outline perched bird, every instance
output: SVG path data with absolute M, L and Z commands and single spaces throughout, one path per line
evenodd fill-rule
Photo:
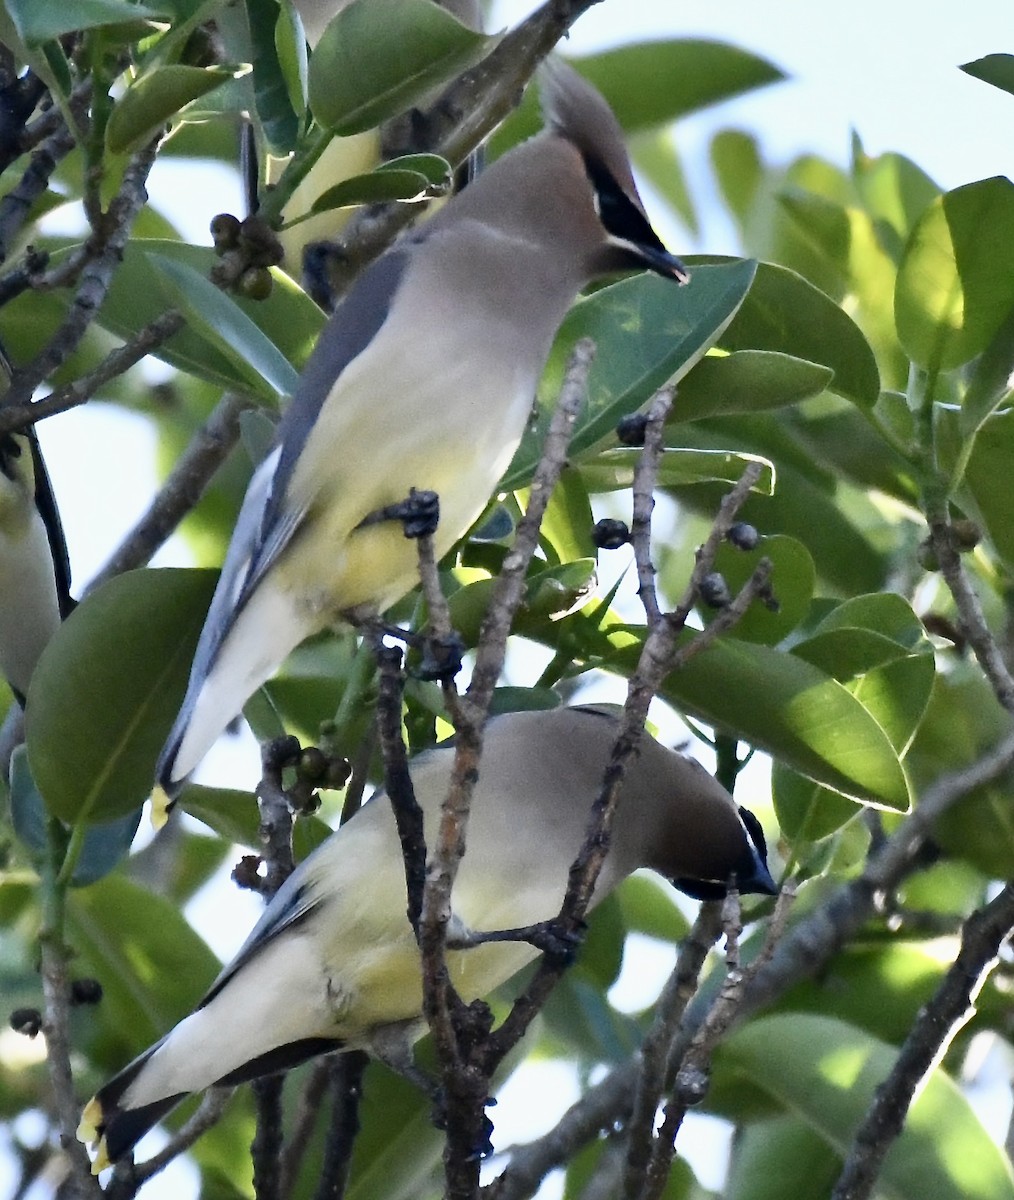
M 24 432 L 0 434 L 0 671 L 23 706 L 31 677 L 42 651 L 72 607 L 69 559 L 56 503 L 34 428 Z
M 615 118 L 600 95 L 571 69 L 558 62 L 546 74 L 542 89 L 548 128 L 495 162 L 422 228 L 384 254 L 361 275 L 325 328 L 279 427 L 276 444 L 252 478 L 198 646 L 184 703 L 159 760 L 158 780 L 171 797 L 250 696 L 302 640 L 343 618 L 382 612 L 417 581 L 417 553 L 399 521 L 385 515 L 414 489 L 440 496 L 434 550 L 441 557 L 479 516 L 520 441 L 555 332 L 581 287 L 602 274 L 641 267 L 683 284 L 689 278 L 683 265 L 666 251 L 647 220 Z
M 284 266 L 297 279 L 305 273 L 304 252 L 309 245 L 334 239 L 348 222 L 349 209 L 333 209 L 308 217 L 314 202 L 326 191 L 349 177 L 371 171 L 387 158 L 417 150 L 429 150 L 429 145 L 415 146 L 404 135 L 408 117 L 384 128 L 335 139 L 328 143 L 319 159 L 295 189 L 286 205 L 284 215 L 287 226 L 278 235 L 285 252 Z M 350 4 L 351 0 L 295 0 L 294 7 L 299 14 L 308 45 L 314 49 L 329 22 Z M 438 4 L 474 32 L 482 29 L 482 19 L 479 0 L 435 0 Z M 285 160 L 269 159 L 268 179 L 274 183 L 280 176 Z M 311 291 L 322 292 L 327 289 L 317 282 Z M 390 44 L 391 55 L 397 56 L 399 46 Z M 421 102 L 422 109 L 435 100 L 434 96 Z
M 328 1050 L 364 1048 L 386 1062 L 410 1062 L 410 1045 L 424 1032 L 419 954 L 406 913 L 407 898 L 401 850 L 391 806 L 379 791 L 357 814 L 301 863 L 272 899 L 250 936 L 193 1013 L 101 1089 L 85 1108 L 78 1136 L 97 1143 L 96 1171 L 121 1157 L 186 1094 L 279 1071 Z M 588 816 L 612 749 L 618 721 L 611 709 L 579 707 L 504 715 L 490 722 L 469 821 L 466 850 L 452 892 L 451 936 L 524 928 L 555 917 L 562 903 L 570 865 L 583 843 Z M 598 903 L 633 870 L 648 866 L 694 896 L 722 896 L 731 881 L 743 892 L 775 893 L 760 826 L 700 764 L 667 749 L 645 733 L 626 773 L 609 850 L 592 901 Z M 490 941 L 448 954 L 452 982 L 466 1000 L 486 995 L 538 953 L 526 941 Z M 455 756 L 446 744 L 414 758 L 410 768 L 415 794 L 424 814 L 427 845 L 432 845 Z

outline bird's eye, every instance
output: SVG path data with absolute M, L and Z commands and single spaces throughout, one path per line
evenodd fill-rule
M 584 164 L 593 189 L 596 210 L 603 226 L 610 235 L 620 241 L 634 245 L 650 247 L 664 252 L 665 248 L 643 213 L 623 189 L 609 170 L 598 160 L 585 155 Z

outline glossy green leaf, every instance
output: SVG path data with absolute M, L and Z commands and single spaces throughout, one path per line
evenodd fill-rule
M 276 403 L 294 394 L 298 381 L 298 374 L 284 355 L 234 301 L 197 270 L 185 263 L 157 254 L 151 254 L 148 259 L 163 278 L 173 302 L 186 316 L 189 324 L 231 361 L 238 373 L 246 378 L 246 388 L 270 403 Z
M 97 320 L 103 327 L 125 339 L 135 336 L 145 325 L 166 310 L 164 279 L 150 259 L 171 260 L 205 276 L 217 260 L 211 249 L 165 240 L 133 240 L 128 245 Z M 272 269 L 273 288 L 268 300 L 258 302 L 230 296 L 229 301 L 248 317 L 287 361 L 299 369 L 304 365 L 326 320 L 324 314 L 283 271 Z M 252 370 L 221 349 L 218 341 L 205 337 L 203 329 L 186 327 L 153 353 L 171 365 L 224 388 L 249 389 Z
M 674 402 L 672 420 L 683 422 L 710 416 L 782 408 L 820 394 L 830 385 L 834 372 L 830 367 L 796 358 L 786 354 L 761 350 L 742 350 L 726 355 L 707 355 L 683 378 Z
M 418 202 L 429 197 L 431 185 L 426 176 L 417 171 L 385 169 L 351 177 L 326 190 L 314 200 L 310 212 L 315 213 L 370 203 L 391 202 Z
M 642 406 L 661 385 L 681 379 L 719 337 L 748 292 L 757 264 L 738 260 L 719 266 L 696 266 L 690 284 L 683 288 L 656 276 L 640 275 L 603 288 L 575 305 L 561 327 L 540 386 L 541 415 L 536 428 L 527 432 L 500 487 L 510 491 L 528 482 L 539 459 L 550 412 L 556 401 L 569 354 L 577 339 L 590 336 L 597 344 L 596 358 L 589 377 L 588 397 L 571 442 L 571 459 L 609 435 L 621 417 Z
M 799 855 L 802 844 L 819 842 L 835 833 L 860 811 L 860 806 L 854 801 L 807 778 L 776 760 L 772 767 L 772 800 L 780 831 Z
M 245 7 L 250 40 L 249 55 L 253 64 L 252 81 L 253 101 L 259 125 L 271 153 L 284 157 L 297 147 L 305 101 L 307 58 L 305 37 L 294 6 L 269 0 L 251 0 Z
M 895 313 L 900 341 L 913 361 L 930 372 L 954 369 L 983 352 L 1014 305 L 1014 184 L 999 176 L 960 187 L 939 198 L 929 207 L 912 232 L 899 270 L 895 299 Z
M 667 678 L 662 693 L 677 708 L 765 750 L 803 774 L 847 796 L 875 806 L 906 811 L 910 803 L 909 786 L 895 750 L 878 722 L 848 690 L 824 673 L 795 656 L 725 636 Z
M 21 39 L 29 46 L 37 46 L 76 31 L 110 25 L 147 21 L 162 23 L 171 15 L 171 9 L 161 5 L 144 5 L 123 0 L 74 0 L 73 4 L 63 4 L 45 0 L 6 0 L 6 8 Z
M 183 112 L 190 103 L 242 73 L 246 68 L 209 67 L 205 68 L 171 64 L 158 67 L 135 81 L 116 102 L 106 128 L 106 140 L 109 150 L 117 154 L 127 153 L 149 140 L 163 127 Z
M 752 490 L 761 495 L 771 495 L 775 490 L 774 470 L 771 463 L 752 455 L 736 454 L 718 450 L 712 451 L 665 447 L 656 473 L 656 486 L 666 488 L 718 481 L 732 484 L 739 480 L 749 465 L 758 464 L 763 467 L 760 477 Z M 597 493 L 630 488 L 640 455 L 640 450 L 614 446 L 580 462 L 580 472 L 590 492 Z
M 32 773 L 50 812 L 68 823 L 108 821 L 136 810 L 149 795 L 157 758 L 183 697 L 193 655 L 218 575 L 210 570 L 134 570 L 111 580 L 89 595 L 62 625 L 47 646 L 32 678 L 26 716 L 26 737 Z
M 485 52 L 491 40 L 470 30 L 429 0 L 354 0 L 331 21 L 314 50 L 309 67 L 309 104 L 318 123 L 342 136 L 369 129 L 419 103 L 427 93 L 474 62 Z
M 972 76 L 1014 96 L 1014 55 L 1007 53 L 994 53 L 960 65 L 959 69 Z
M 761 263 L 749 294 L 731 323 L 718 339 L 718 345 L 727 350 L 759 349 L 778 352 L 830 368 L 835 373 L 829 389 L 863 407 L 872 407 L 878 398 L 880 387 L 879 373 L 874 355 L 868 341 L 853 320 L 826 295 L 795 272 L 770 263 Z
M 872 1101 L 875 1088 L 889 1073 L 896 1057 L 893 1048 L 850 1025 L 830 1018 L 802 1013 L 768 1016 L 748 1023 L 720 1045 L 715 1058 L 715 1072 L 745 1082 L 764 1093 L 776 1107 L 799 1116 L 840 1158 L 848 1151 L 852 1137 Z M 888 1151 L 880 1177 L 883 1187 L 902 1200 L 1012 1200 L 1014 1185 L 1010 1164 L 979 1122 L 963 1093 L 939 1068 L 927 1077 L 908 1113 L 904 1130 Z
M 1014 308 L 1000 325 L 993 338 L 971 370 L 961 408 L 960 427 L 965 437 L 974 437 L 992 414 L 1010 399 L 1011 382 L 1014 377 Z
M 380 1196 L 406 1200 L 425 1194 L 432 1172 L 440 1162 L 444 1138 L 433 1126 L 430 1112 L 431 1104 L 416 1086 L 375 1064 L 371 1064 L 367 1071 L 359 1113 L 361 1128 L 355 1140 L 350 1178 L 346 1194 L 347 1200 L 376 1200 Z
M 910 1031 L 914 1014 L 931 999 L 957 954 L 957 940 L 950 935 L 932 938 L 877 940 L 862 941 L 842 948 L 819 976 L 794 985 L 776 1004 L 779 1012 L 807 1011 L 849 1022 L 894 1045 L 900 1045 Z M 988 980 L 976 999 L 978 1013 L 958 1034 L 964 1041 L 985 1023 L 981 1011 L 985 1005 L 993 1012 L 1003 1009 L 1003 990 Z

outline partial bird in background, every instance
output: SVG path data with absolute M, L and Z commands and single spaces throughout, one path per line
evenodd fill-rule
M 590 281 L 613 272 L 645 268 L 682 285 L 689 277 L 684 265 L 666 250 L 650 225 L 634 181 L 619 125 L 602 96 L 574 71 L 558 60 L 541 77 L 547 129 L 499 159 L 425 224 L 374 262 L 359 278 L 323 331 L 278 430 L 275 445 L 251 480 L 197 650 L 186 698 L 158 763 L 158 781 L 173 797 L 228 723 L 301 641 L 347 617 L 361 618 L 384 611 L 417 582 L 417 552 L 399 521 L 384 516 L 416 489 L 440 497 L 434 552 L 442 558 L 480 515 L 519 444 L 556 331 L 579 291 Z
M 276 893 L 245 943 L 193 1013 L 103 1087 L 84 1109 L 79 1137 L 97 1144 L 96 1171 L 126 1155 L 144 1134 L 189 1093 L 283 1070 L 327 1051 L 364 1049 L 399 1069 L 411 1064 L 411 1046 L 424 1033 L 419 951 L 408 918 L 403 858 L 390 802 L 381 791 L 303 862 Z M 451 938 L 527 928 L 557 915 L 616 736 L 616 713 L 595 706 L 503 715 L 490 722 L 470 815 L 466 850 L 452 890 Z M 760 825 L 703 767 L 643 735 L 624 779 L 607 855 L 591 902 L 596 905 L 631 872 L 646 866 L 697 898 L 718 898 L 733 884 L 742 893 L 776 894 Z M 527 941 L 491 940 L 447 955 L 451 979 L 465 1001 L 485 996 L 537 955 Z M 416 798 L 423 811 L 427 844 L 432 845 L 450 781 L 455 751 L 445 744 L 416 757 L 409 766 Z
M 58 508 L 34 427 L 29 427 L 24 432 L 0 434 L 0 669 L 22 708 L 34 668 L 53 634 L 75 605 L 70 593 L 71 578 L 68 552 Z M 5 385 L 12 372 L 6 352 L 0 346 L 0 369 Z

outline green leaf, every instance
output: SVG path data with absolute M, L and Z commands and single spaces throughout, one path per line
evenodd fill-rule
M 711 161 L 723 198 L 737 221 L 741 232 L 745 229 L 749 217 L 764 179 L 764 167 L 756 140 L 749 134 L 736 130 L 721 130 L 712 139 L 710 150 Z
M 684 377 L 675 400 L 671 421 L 692 421 L 704 417 L 774 409 L 797 403 L 820 394 L 830 385 L 834 375 L 832 368 L 782 353 L 762 350 L 743 350 L 725 355 L 708 354 Z
M 1010 730 L 1010 720 L 982 675 L 968 666 L 936 678 L 933 696 L 906 760 L 917 791 L 922 790 L 944 775 L 968 767 L 990 751 Z M 1014 858 L 1014 795 L 1007 777 L 1003 776 L 969 791 L 934 824 L 934 838 L 948 855 L 974 865 L 986 878 L 1000 879 L 1010 877 L 1010 865 Z
M 179 797 L 179 807 L 230 842 L 261 852 L 263 848 L 263 840 L 260 835 L 260 818 L 255 796 L 251 793 L 235 789 L 213 788 L 189 783 Z M 302 854 L 297 846 L 297 860 L 330 835 L 332 831 L 325 821 L 313 815 L 300 815 L 295 822 L 293 841 L 305 847 Z
M 540 457 L 544 436 L 560 387 L 570 351 L 577 340 L 586 336 L 594 339 L 598 350 L 589 378 L 587 403 L 577 423 L 570 450 L 572 460 L 608 435 L 621 417 L 638 409 L 661 385 L 681 379 L 717 340 L 748 292 L 757 266 L 753 262 L 736 260 L 720 266 L 696 265 L 690 285 L 680 288 L 661 278 L 642 274 L 601 289 L 575 305 L 559 330 L 539 391 L 541 407 L 537 429 L 527 431 L 499 489 L 512 490 L 528 482 Z
M 130 241 L 97 319 L 102 326 L 126 340 L 136 335 L 145 325 L 165 311 L 164 287 L 167 276 L 152 262 L 155 258 L 184 265 L 204 277 L 217 260 L 212 249 L 159 239 Z M 304 365 L 326 320 L 324 314 L 284 272 L 272 268 L 273 288 L 268 300 L 254 301 L 231 296 L 227 299 L 259 329 L 268 343 L 298 369 Z M 248 391 L 256 374 L 249 366 L 237 361 L 235 352 L 226 353 L 220 346 L 220 337 L 207 336 L 200 325 L 183 330 L 152 353 L 171 365 L 222 387 Z M 277 394 L 271 387 L 269 397 L 273 405 Z M 54 257 L 54 262 L 62 261 L 66 253 Z M 275 361 L 275 355 L 268 351 L 269 360 Z M 216 293 L 224 301 L 224 293 Z
M 1010 484 L 1010 467 L 1014 458 L 1014 410 L 1009 408 L 990 416 L 979 430 L 964 475 L 964 485 L 972 497 L 995 549 L 1009 570 L 1014 569 L 1014 489 Z
M 863 153 L 860 147 L 854 156 L 853 176 L 867 211 L 874 221 L 884 247 L 895 261 L 899 261 L 904 244 L 915 224 L 929 205 L 940 195 L 941 189 L 922 169 L 902 154 L 888 153 L 873 158 Z
M 764 468 L 752 491 L 762 495 L 773 495 L 775 488 L 774 468 L 771 463 L 754 455 L 733 453 L 718 450 L 712 451 L 664 447 L 656 478 L 656 487 L 678 487 L 713 481 L 736 483 L 748 465 L 759 463 Z M 614 446 L 580 462 L 581 474 L 589 490 L 594 493 L 630 488 L 641 450 Z
M 994 53 L 960 65 L 959 69 L 972 76 L 1014 96 L 1014 55 L 1003 53 Z
M 302 116 L 306 106 L 305 95 L 307 64 L 306 42 L 295 7 L 274 0 L 251 0 L 244 6 L 249 29 L 250 46 L 239 53 L 249 54 L 253 63 L 252 82 L 253 101 L 259 125 L 270 152 L 282 156 L 292 153 L 298 143 Z
M 540 529 L 540 538 L 543 544 L 550 546 L 558 562 L 571 561 L 582 558 L 596 558 L 597 550 L 592 541 L 592 529 L 595 522 L 586 485 L 579 470 L 567 466 L 561 474 L 560 480 L 550 496 Z
M 390 202 L 418 202 L 429 197 L 431 185 L 426 176 L 417 171 L 386 168 L 364 174 L 353 176 L 326 190 L 315 199 L 310 210 L 314 214 L 341 208 L 371 203 Z
M 715 569 L 722 574 L 733 595 L 746 584 L 762 557 L 769 559 L 772 565 L 771 584 L 777 604 L 774 611 L 762 603 L 755 602 L 736 625 L 736 638 L 773 645 L 781 641 L 806 618 L 813 596 L 816 572 L 813 560 L 807 548 L 796 539 L 782 535 L 761 537 L 756 549 L 745 552 L 725 542 L 720 548 L 715 561 Z M 711 609 L 703 609 L 700 614 L 707 623 L 717 615 Z
M 673 899 L 672 891 L 663 885 L 655 878 L 646 874 L 636 874 L 625 879 L 615 894 L 617 898 L 626 928 L 631 932 L 637 932 L 649 937 L 675 944 L 680 942 L 689 933 L 689 923 Z
M 906 811 L 910 804 L 909 785 L 896 753 L 880 724 L 844 686 L 794 655 L 725 636 L 668 676 L 662 694 L 671 703 L 710 725 L 738 736 L 792 766 L 795 770 L 847 796 L 878 807 Z M 633 660 L 629 649 L 620 654 L 621 663 Z
M 86 889 L 72 893 L 67 905 L 68 938 L 87 973 L 101 980 L 104 994 L 100 1012 L 103 1033 L 115 1043 L 105 1057 L 121 1065 L 160 1037 L 189 1012 L 218 972 L 219 962 L 201 938 L 191 928 L 177 905 L 115 874 Z
M 895 296 L 896 320 L 900 341 L 913 362 L 931 372 L 954 369 L 984 351 L 1014 305 L 1014 184 L 999 176 L 960 187 L 935 200 L 918 222 L 908 242 L 899 271 Z
M 841 1168 L 841 1160 L 821 1137 L 793 1115 L 749 1123 L 738 1132 L 730 1166 L 729 1178 L 723 1194 L 725 1200 L 824 1200 L 830 1195 Z
M 331 21 L 314 50 L 309 67 L 309 103 L 315 118 L 321 125 L 342 136 L 364 131 L 410 108 L 438 86 L 479 59 L 492 40 L 470 30 L 430 0 L 354 0 Z
M 715 1074 L 725 1076 L 725 1097 L 736 1080 L 762 1092 L 777 1109 L 791 1112 L 807 1124 L 835 1154 L 843 1158 L 874 1096 L 875 1087 L 889 1074 L 896 1056 L 893 1048 L 844 1022 L 799 1012 L 769 1016 L 750 1022 L 727 1039 L 715 1053 Z M 981 1125 L 958 1086 L 938 1068 L 927 1077 L 909 1111 L 903 1132 L 888 1151 L 879 1180 L 882 1189 L 903 1200 L 1012 1200 L 1014 1183 L 1009 1163 Z
M 116 154 L 128 153 L 150 139 L 164 126 L 183 112 L 191 102 L 207 94 L 228 80 L 241 76 L 248 68 L 211 67 L 207 68 L 171 64 L 158 67 L 135 81 L 115 104 L 106 127 L 106 140 L 109 150 Z
M 1012 309 L 972 369 L 962 404 L 960 418 L 960 430 L 966 437 L 974 438 L 986 421 L 1011 396 L 1011 381 L 1014 376 L 1014 309 Z
M 213 571 L 167 569 L 131 571 L 107 582 L 86 598 L 61 626 L 44 651 L 32 679 L 26 713 L 26 737 L 31 771 L 51 813 L 70 824 L 103 822 L 130 813 L 144 802 L 150 792 L 156 759 L 181 703 L 197 641 L 218 575 Z
M 11 820 L 15 833 L 32 853 L 34 859 L 40 862 L 49 852 L 47 828 L 48 818 L 44 802 L 34 783 L 29 766 L 26 747 L 22 744 L 16 747 L 11 757 L 10 790 L 10 804 Z M 112 822 L 93 826 L 87 830 L 71 877 L 72 887 L 84 886 L 95 882 L 114 868 L 128 852 L 140 821 L 140 809 Z
M 631 137 L 628 146 L 632 161 L 638 176 L 646 180 L 657 194 L 668 203 L 694 236 L 699 234 L 699 224 L 680 156 L 671 129 L 661 129 L 654 131 L 644 131 Z
M 284 355 L 234 301 L 199 272 L 187 264 L 158 254 L 150 254 L 148 259 L 165 280 L 174 303 L 186 315 L 190 325 L 232 362 L 240 374 L 246 377 L 246 388 L 270 403 L 276 403 L 293 395 L 298 384 L 298 374 Z
M 799 852 L 799 845 L 819 842 L 837 832 L 860 811 L 860 806 L 855 802 L 805 777 L 776 760 L 772 767 L 772 800 L 781 833 Z
M 876 402 L 880 389 L 879 373 L 873 352 L 863 333 L 845 312 L 826 295 L 793 271 L 768 263 L 758 265 L 755 281 L 734 319 L 718 340 L 718 346 L 727 350 L 759 349 L 779 352 L 830 368 L 835 373 L 828 389 L 864 408 L 871 408 Z
M 123 0 L 74 0 L 73 4 L 42 0 L 6 0 L 6 7 L 22 40 L 29 46 L 37 46 L 76 31 L 109 25 L 148 21 L 161 24 L 172 15 L 171 8 L 144 5 Z

